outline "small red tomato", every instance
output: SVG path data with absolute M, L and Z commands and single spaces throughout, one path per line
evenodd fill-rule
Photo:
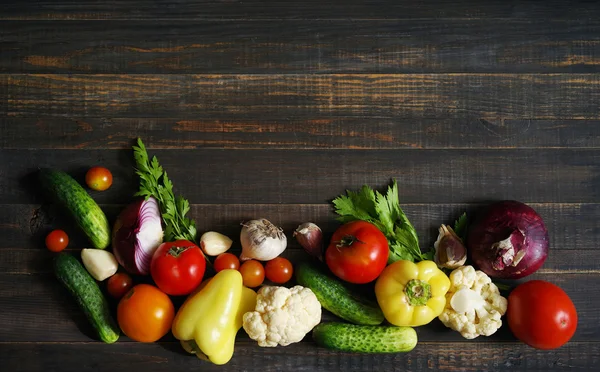
M 86 183 L 88 187 L 96 191 L 104 191 L 108 189 L 112 184 L 113 180 L 112 173 L 108 169 L 103 167 L 96 166 L 89 169 L 86 174 Z
M 161 244 L 155 252 L 151 261 L 150 270 L 151 275 L 158 288 L 167 294 L 177 296 L 190 294 L 201 282 L 205 272 L 206 264 L 204 255 L 199 247 L 187 240 L 178 240 L 173 242 L 166 242 Z
M 69 243 L 69 239 L 67 234 L 62 230 L 57 229 L 48 234 L 45 239 L 45 242 L 47 249 L 53 252 L 59 252 L 65 249 Z
M 215 271 L 219 272 L 226 269 L 231 269 L 238 270 L 240 265 L 239 259 L 233 254 L 229 253 L 223 253 L 218 255 L 214 262 L 213 266 Z
M 262 265 L 259 261 L 253 260 L 248 260 L 241 265 L 239 270 L 242 276 L 243 280 L 243 285 L 249 288 L 254 288 L 260 286 L 263 282 L 265 277 L 265 273 L 264 269 Z
M 549 350 L 558 348 L 568 342 L 576 332 L 578 318 L 575 306 L 567 294 L 559 287 L 549 282 L 540 280 L 532 280 L 517 286 L 508 296 L 507 320 L 512 333 L 520 340 L 531 347 L 543 350 Z
M 334 233 L 325 254 L 326 263 L 329 268 L 336 276 L 345 281 L 356 284 L 363 284 L 371 282 L 379 276 L 386 266 L 389 255 L 389 249 L 387 239 L 385 236 L 375 225 L 365 221 L 353 221 L 340 226 Z
M 292 278 L 293 272 L 293 267 L 290 261 L 282 257 L 278 257 L 267 262 L 265 266 L 265 272 L 267 279 L 274 283 L 281 284 L 288 282 Z
M 132 278 L 128 274 L 124 273 L 116 273 L 108 279 L 107 284 L 107 291 L 113 298 L 118 299 L 122 298 L 132 287 L 133 283 Z

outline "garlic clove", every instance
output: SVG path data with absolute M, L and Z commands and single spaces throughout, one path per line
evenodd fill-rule
M 117 272 L 118 268 L 118 263 L 115 257 L 111 252 L 104 250 L 92 248 L 86 248 L 81 250 L 81 258 L 84 266 L 93 278 L 98 281 L 103 281 Z
M 434 260 L 439 267 L 443 268 L 454 269 L 465 264 L 467 257 L 467 252 L 462 240 L 458 237 L 450 226 L 442 224 L 439 229 L 439 234 L 434 246 L 435 253 Z
M 316 224 L 309 222 L 301 224 L 294 232 L 293 236 L 308 254 L 322 260 L 323 252 L 323 234 L 320 228 Z
M 232 245 L 232 240 L 228 237 L 215 231 L 210 231 L 205 233 L 201 236 L 200 243 L 201 248 L 204 253 L 209 256 L 216 256 L 229 250 Z

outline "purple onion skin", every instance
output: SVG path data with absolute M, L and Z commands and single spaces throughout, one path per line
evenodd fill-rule
M 482 271 L 492 278 L 511 279 L 519 279 L 534 273 L 543 265 L 548 255 L 549 241 L 547 229 L 542 219 L 534 209 L 521 202 L 509 200 L 494 203 L 487 207 L 485 211 L 478 216 L 468 229 L 467 244 L 467 250 L 472 262 Z M 525 254 L 519 262 L 514 267 L 510 254 L 501 256 L 502 249 L 497 249 L 497 243 L 506 239 L 513 245 L 515 254 L 514 258 L 518 261 L 517 253 L 521 252 Z M 508 257 L 508 262 L 504 261 L 502 257 Z
M 139 229 L 139 211 L 144 201 L 143 197 L 126 206 L 120 213 L 115 222 L 112 232 L 112 241 L 113 253 L 119 264 L 129 273 L 133 275 L 141 275 L 135 264 L 135 249 L 133 249 L 136 243 L 136 235 Z

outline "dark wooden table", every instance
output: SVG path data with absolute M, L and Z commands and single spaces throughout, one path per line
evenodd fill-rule
M 83 0 L 27 1 L 5 0 L 0 11 L 0 369 L 4 371 L 115 371 L 246 370 L 250 371 L 319 370 L 593 370 L 600 363 L 600 120 L 600 5 L 565 1 L 305 1 Z M 438 225 L 494 199 L 517 199 L 530 204 L 545 218 L 550 234 L 551 252 L 543 268 L 532 277 L 552 281 L 566 290 L 577 306 L 580 321 L 573 340 L 556 351 L 538 351 L 516 341 L 506 326 L 491 337 L 468 341 L 436 322 L 418 329 L 419 344 L 412 353 L 393 355 L 362 355 L 332 352 L 318 347 L 309 339 L 287 347 L 260 348 L 244 334 L 240 334 L 233 359 L 225 368 L 216 368 L 184 353 L 171 335 L 154 344 L 135 343 L 124 337 L 115 345 L 97 342 L 81 312 L 53 276 L 43 238 L 50 229 L 62 227 L 71 235 L 70 253 L 90 244 L 46 205 L 31 175 L 41 165 L 67 170 L 81 181 L 86 168 L 98 164 L 110 168 L 116 178 L 110 191 L 91 193 L 112 220 L 137 188 L 131 146 L 138 135 L 168 171 L 178 193 L 189 199 L 200 230 L 221 230 L 237 240 L 240 220 L 263 216 L 284 227 L 289 235 L 300 222 L 314 221 L 330 234 L 337 226 L 329 201 L 347 188 L 355 189 L 364 184 L 383 188 L 393 177 L 399 181 L 401 204 L 419 232 L 422 247 L 432 247 Z M 300 248 L 292 241 L 286 255 L 300 255 Z

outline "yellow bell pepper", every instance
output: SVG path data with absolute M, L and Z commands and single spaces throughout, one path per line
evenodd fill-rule
M 239 271 L 230 269 L 221 271 L 212 278 L 202 284 L 200 288 L 191 294 L 178 311 L 172 325 L 172 334 L 179 340 L 186 351 L 196 354 L 199 358 L 207 360 L 217 365 L 222 365 L 228 363 L 233 355 L 235 340 L 237 333 L 242 326 L 244 313 L 255 310 L 257 293 L 243 285 L 242 277 Z
M 413 327 L 427 324 L 440 315 L 445 308 L 446 300 L 445 296 L 451 285 L 450 281 L 446 274 L 440 270 L 434 262 L 427 260 L 416 263 L 406 260 L 400 260 L 386 267 L 376 281 L 375 290 L 377 301 L 387 321 L 395 326 L 409 326 Z

